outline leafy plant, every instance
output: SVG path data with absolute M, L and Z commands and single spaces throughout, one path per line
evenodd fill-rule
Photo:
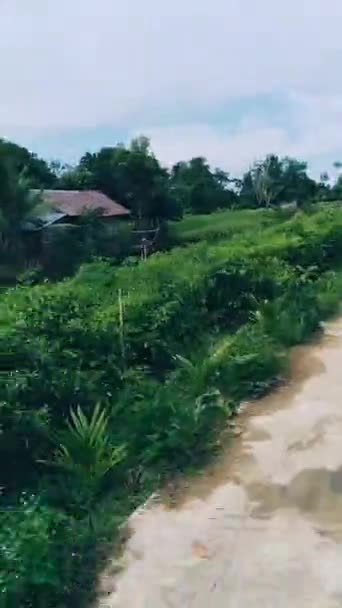
M 101 482 L 107 473 L 123 462 L 126 454 L 126 449 L 124 445 L 114 446 L 108 430 L 109 418 L 104 409 L 97 403 L 91 416 L 87 417 L 80 407 L 70 412 L 70 419 L 67 423 L 67 429 L 57 434 L 57 438 L 60 442 L 53 461 L 56 466 L 71 474 L 82 487 L 86 488 L 92 492 L 96 492 Z
M 44 606 L 44 601 L 48 602 L 49 595 L 55 595 L 57 590 L 61 588 L 63 584 L 61 566 L 56 542 L 63 544 L 64 528 L 67 519 L 61 514 L 41 504 L 36 497 L 23 495 L 18 504 L 14 509 L 2 511 L 0 515 L 0 595 L 4 601 L 2 605 L 8 608 L 15 608 L 19 606 L 30 606 L 35 601 L 37 606 Z
M 2 572 L 8 606 L 34 606 L 45 608 L 84 606 L 84 591 L 105 550 L 111 543 L 117 524 L 164 475 L 198 463 L 210 453 L 226 423 L 241 399 L 262 394 L 276 381 L 286 365 L 285 348 L 308 337 L 324 317 L 337 309 L 342 290 L 340 266 L 342 259 L 342 210 L 336 206 L 327 211 L 321 210 L 278 220 L 272 210 L 233 218 L 229 213 L 220 233 L 221 213 L 214 217 L 211 237 L 206 236 L 203 215 L 193 227 L 204 235 L 204 242 L 151 256 L 145 263 L 118 267 L 101 260 L 83 266 L 76 276 L 63 282 L 11 288 L 0 297 L 0 419 L 1 431 L 0 456 L 6 464 L 0 482 L 5 487 L 4 528 L 18 542 L 18 552 L 10 554 Z M 44 568 L 30 583 L 29 557 L 24 578 L 16 584 L 12 575 L 20 552 L 29 554 L 30 530 L 15 519 L 13 508 L 17 509 L 17 495 L 22 489 L 41 495 L 32 520 L 42 519 L 39 554 L 45 556 L 57 582 L 46 585 Z M 237 231 L 235 237 L 228 229 L 230 218 Z M 55 518 L 59 528 L 48 525 Z

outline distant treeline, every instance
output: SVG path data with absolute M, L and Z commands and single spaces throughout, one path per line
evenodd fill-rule
M 129 145 L 118 144 L 112 147 L 105 147 L 94 153 L 86 152 L 75 166 L 65 165 L 58 161 L 48 162 L 23 147 L 5 140 L 0 140 L 0 263 L 4 264 L 15 261 L 19 267 L 30 263 L 23 246 L 22 225 L 39 204 L 39 196 L 31 194 L 33 189 L 98 190 L 130 209 L 133 222 L 153 227 L 169 220 L 179 220 L 186 214 L 207 214 L 223 209 L 274 208 L 295 202 L 299 208 L 317 201 L 342 199 L 342 176 L 332 185 L 327 173 L 322 174 L 318 182 L 308 175 L 306 163 L 290 157 L 281 158 L 272 154 L 252 165 L 240 179 L 219 168 L 213 168 L 204 157 L 196 157 L 186 161 L 180 161 L 168 169 L 161 164 L 152 151 L 148 138 L 142 136 L 132 140 Z M 107 239 L 102 225 L 95 230 L 92 221 L 92 230 L 83 233 L 81 244 L 77 244 L 74 236 L 56 233 L 53 238 L 54 248 L 60 252 L 64 252 L 71 264 L 62 264 L 62 268 L 52 273 L 61 276 L 72 272 L 79 263 L 97 256 L 119 259 L 125 257 L 130 249 L 126 233 L 117 237 L 114 248 L 112 237 Z M 54 260 L 62 258 L 53 251 L 50 257 Z M 51 267 L 46 274 L 51 277 Z
M 266 158 L 253 164 L 240 179 L 219 168 L 212 168 L 204 156 L 198 156 L 186 161 L 179 161 L 170 169 L 163 167 L 152 151 L 149 139 L 143 136 L 135 139 L 127 146 L 120 144 L 109 147 L 104 147 L 95 153 L 86 152 L 75 166 L 66 165 L 59 161 L 47 162 L 25 148 L 4 140 L 0 140 L 0 165 L 2 173 L 4 164 L 10 167 L 13 175 L 25 177 L 31 188 L 81 189 L 94 189 L 99 190 L 131 209 L 134 216 L 152 218 L 178 218 L 184 213 L 210 213 L 218 209 L 237 207 L 244 208 L 254 208 L 296 201 L 301 204 L 313 199 L 336 199 L 342 195 L 342 177 L 331 186 L 327 172 L 321 174 L 320 180 L 316 181 L 307 174 L 307 163 L 288 157 L 281 158 L 271 153 Z M 0 187 L 0 208 L 3 213 L 3 183 Z

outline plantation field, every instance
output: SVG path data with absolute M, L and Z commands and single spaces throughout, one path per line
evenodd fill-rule
M 225 210 L 216 212 L 209 215 L 191 215 L 185 216 L 180 222 L 174 222 L 170 224 L 170 232 L 171 240 L 179 245 L 198 242 L 203 240 L 214 242 L 221 239 L 231 238 L 244 232 L 246 233 L 258 231 L 268 226 L 276 224 L 287 218 L 288 213 L 284 212 L 264 209 L 254 210 L 247 209 L 245 210 Z
M 0 298 L 0 348 L 1 375 L 0 392 L 1 456 L 0 485 L 3 489 L 3 509 L 0 516 L 0 587 L 5 608 L 24 606 L 60 607 L 85 606 L 91 596 L 99 567 L 111 549 L 118 525 L 143 498 L 172 474 L 203 463 L 218 447 L 221 433 L 242 399 L 261 395 L 285 373 L 288 348 L 309 338 L 323 319 L 337 311 L 342 293 L 342 210 L 333 205 L 308 214 L 299 212 L 292 217 L 270 211 L 232 211 L 188 218 L 172 226 L 175 239 L 188 246 L 155 255 L 133 267 L 114 267 L 103 261 L 84 265 L 75 277 L 58 283 L 11 289 Z

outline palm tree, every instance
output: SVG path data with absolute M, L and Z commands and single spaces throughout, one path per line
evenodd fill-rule
M 25 172 L 18 174 L 11 165 L 7 158 L 2 155 L 0 158 L 0 253 L 2 256 L 16 256 L 20 250 L 22 243 L 21 235 L 23 221 L 37 204 L 39 199 L 39 195 L 33 195 L 29 188 L 28 180 L 26 179 Z
M 53 464 L 73 476 L 79 487 L 87 490 L 90 498 L 94 497 L 104 477 L 126 458 L 126 446 L 114 444 L 109 429 L 109 416 L 98 403 L 89 417 L 78 406 L 76 410 L 70 409 L 70 419 L 67 423 L 67 428 L 53 439 L 57 441 L 58 446 L 55 452 Z

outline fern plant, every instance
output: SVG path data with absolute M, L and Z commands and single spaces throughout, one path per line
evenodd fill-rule
M 57 435 L 59 443 L 53 463 L 60 468 L 76 477 L 80 484 L 90 489 L 95 490 L 108 472 L 124 460 L 126 453 L 125 445 L 114 446 L 108 430 L 109 416 L 101 406 L 97 404 L 91 416 L 87 417 L 80 407 L 70 412 L 70 419 L 67 423 L 67 429 Z

